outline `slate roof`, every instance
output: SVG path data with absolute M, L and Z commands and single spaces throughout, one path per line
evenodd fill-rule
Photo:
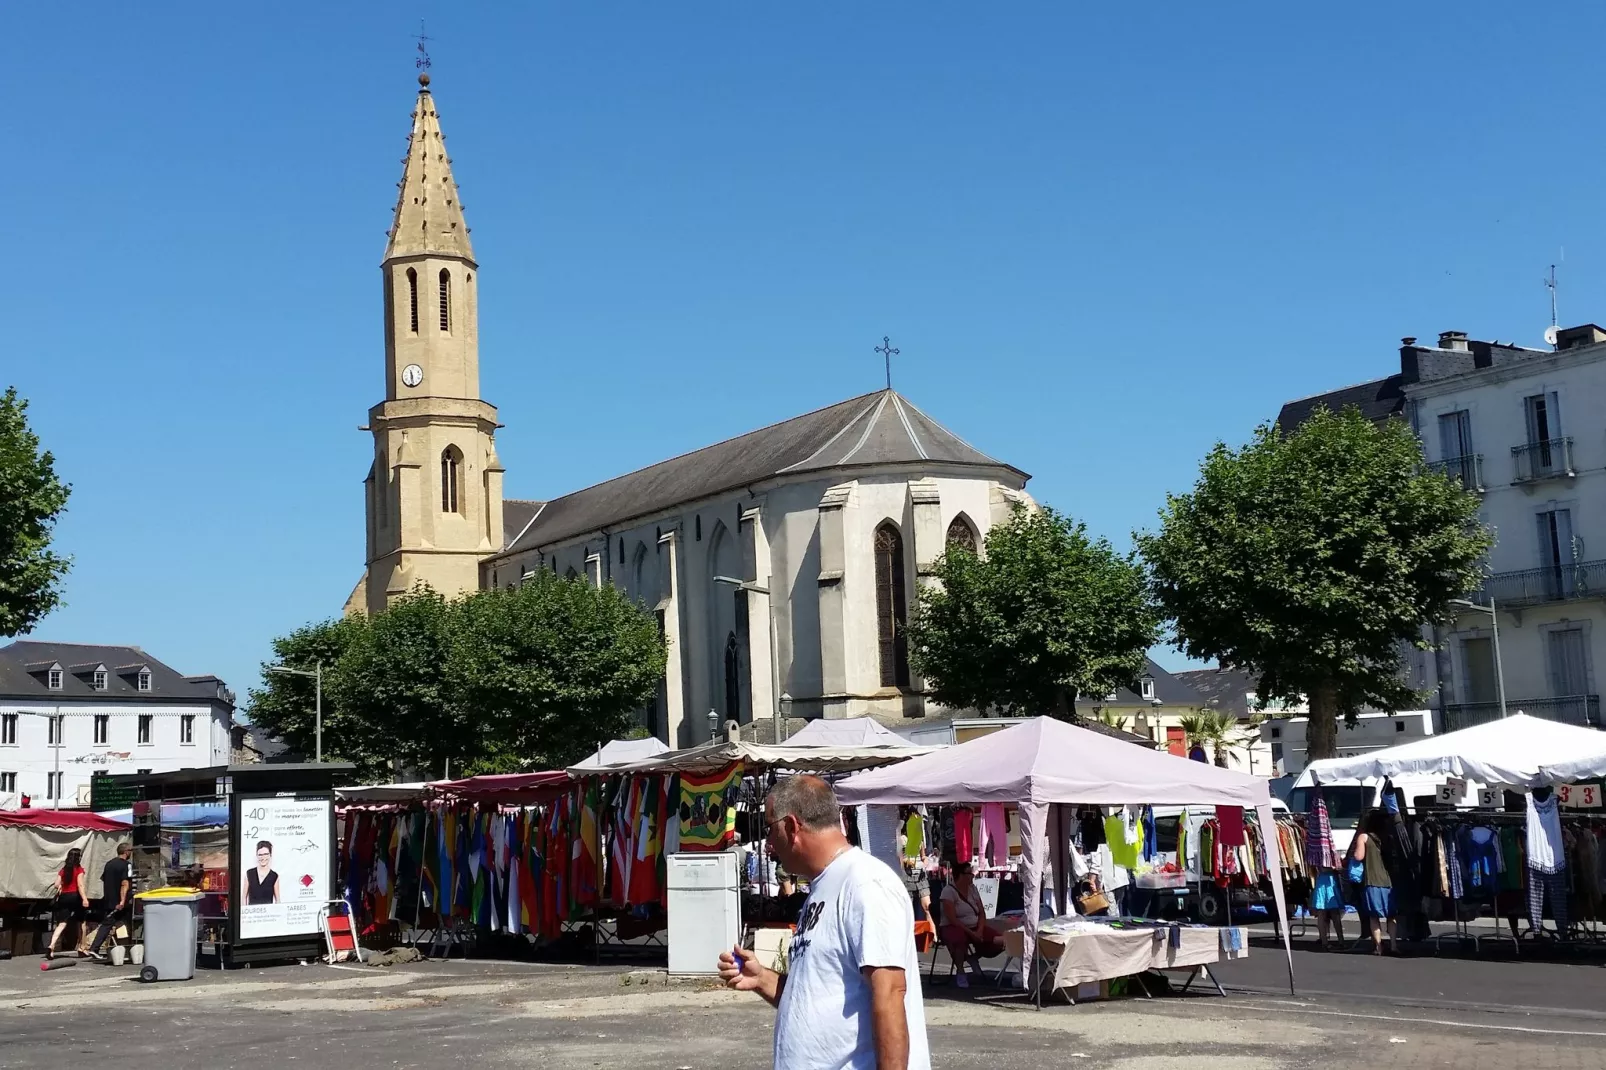
M 1224 668 L 1211 668 L 1185 671 L 1175 674 L 1195 690 L 1207 704 L 1214 701 L 1214 708 L 1228 712 L 1240 719 L 1246 719 L 1254 712 L 1250 707 L 1248 695 L 1258 690 L 1258 675 L 1240 669 Z
M 504 499 L 503 505 L 504 519 L 504 533 L 503 546 L 509 546 L 514 542 L 545 503 L 540 501 L 516 499 Z
M 853 398 L 659 463 L 538 505 L 533 521 L 499 556 L 559 544 L 572 538 L 780 476 L 847 467 L 921 462 L 1003 468 L 1027 475 L 980 452 L 893 391 L 885 390 Z
M 1363 415 L 1374 422 L 1379 422 L 1402 413 L 1404 408 L 1403 377 L 1398 373 L 1387 377 L 1289 402 L 1283 406 L 1277 419 L 1278 426 L 1285 432 L 1292 431 L 1304 422 L 1319 407 L 1324 407 L 1336 413 L 1351 406 L 1357 407 Z
M 225 686 L 214 676 L 187 677 L 136 647 L 42 642 L 20 639 L 0 649 L 0 699 L 90 699 L 103 702 L 218 701 Z M 48 669 L 56 663 L 63 667 L 62 689 L 52 691 L 48 686 Z M 102 691 L 92 688 L 92 672 L 101 664 L 108 670 L 107 688 Z M 136 686 L 139 667 L 151 670 L 151 690 L 142 693 Z
M 1202 707 L 1207 703 L 1186 681 L 1164 669 L 1151 659 L 1146 659 L 1146 672 L 1155 682 L 1155 699 L 1166 706 Z M 1148 705 L 1152 702 L 1129 689 L 1119 689 L 1114 700 L 1101 697 L 1082 696 L 1077 699 L 1078 710 L 1096 703 L 1107 706 Z

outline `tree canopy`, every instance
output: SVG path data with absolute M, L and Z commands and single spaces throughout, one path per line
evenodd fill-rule
M 600 742 L 627 734 L 635 724 L 634 714 L 651 699 L 664 671 L 666 652 L 654 619 L 615 587 L 561 578 L 539 569 L 519 587 L 484 590 L 451 601 L 423 585 L 372 617 L 356 616 L 310 625 L 273 642 L 277 663 L 310 670 L 320 659 L 324 664 L 323 747 L 326 760 L 354 761 L 363 778 L 383 778 L 398 767 L 440 777 L 449 763 L 453 775 L 560 767 L 584 757 Z M 251 722 L 305 754 L 313 753 L 314 680 L 269 672 L 265 663 L 262 686 L 249 694 Z
M 26 417 L 27 403 L 10 387 L 0 397 L 0 636 L 10 637 L 25 634 L 61 602 L 61 584 L 71 561 L 49 550 L 55 523 L 66 504 L 71 488 L 56 477 L 52 453 L 42 450 L 37 435 L 31 430 Z
M 1187 655 L 1257 672 L 1259 697 L 1310 702 L 1309 754 L 1313 760 L 1336 752 L 1336 716 L 1353 717 L 1366 706 L 1394 712 L 1420 700 L 1403 677 L 1402 650 L 1427 647 L 1423 627 L 1451 620 L 1450 600 L 1477 589 L 1491 536 L 1477 520 L 1478 499 L 1452 479 L 1426 469 L 1417 438 L 1402 420 L 1373 423 L 1352 408 L 1336 414 L 1320 408 L 1297 429 L 1258 428 L 1252 441 L 1237 451 L 1219 443 L 1203 462 L 1193 491 L 1168 498 L 1159 532 L 1139 536 L 1139 546 L 1152 571 L 1155 593 L 1177 629 L 1178 643 Z
M 923 587 L 911 623 L 911 660 L 937 701 L 949 707 L 1030 715 L 1049 714 L 1073 721 L 1077 695 L 1104 694 L 1121 687 L 1134 688 L 1145 667 L 1145 652 L 1159 637 L 1160 616 L 1149 593 L 1143 567 L 1133 555 L 1119 555 L 1107 541 L 1090 539 L 1084 525 L 1050 509 L 1019 509 L 989 532 L 981 554 L 954 544 L 934 563 L 934 583 Z

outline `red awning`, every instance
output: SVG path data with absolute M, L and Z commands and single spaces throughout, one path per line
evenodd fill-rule
M 0 827 L 49 827 L 109 832 L 130 830 L 132 825 L 89 811 L 55 810 L 36 808 L 0 811 Z
M 480 776 L 459 780 L 433 783 L 429 786 L 436 794 L 478 801 L 531 804 L 548 801 L 561 795 L 575 783 L 564 770 L 525 773 Z

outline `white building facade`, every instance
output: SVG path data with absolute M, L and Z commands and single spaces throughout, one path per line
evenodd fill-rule
M 1416 366 L 1414 381 L 1404 382 L 1405 410 L 1420 435 L 1427 460 L 1481 494 L 1480 516 L 1495 534 L 1487 580 L 1471 599 L 1486 609 L 1463 608 L 1455 625 L 1436 636 L 1440 711 L 1444 729 L 1451 730 L 1498 717 L 1501 676 L 1508 710 L 1600 727 L 1599 673 L 1606 664 L 1606 427 L 1606 332 L 1591 325 L 1560 331 L 1554 352 L 1472 342 L 1453 332 L 1442 336 L 1437 347 L 1407 346 L 1402 367 Z
M 540 569 L 620 586 L 656 615 L 669 647 L 669 667 L 658 699 L 643 715 L 646 729 L 673 746 L 690 746 L 724 732 L 729 721 L 742 726 L 766 719 L 873 716 L 890 723 L 927 713 L 924 683 L 910 667 L 905 630 L 919 587 L 949 543 L 980 547 L 990 529 L 1019 505 L 1031 507 L 1024 473 L 979 453 L 893 391 L 879 391 L 777 424 L 537 506 L 524 529 L 510 534 L 509 547 L 482 564 L 485 586 L 507 586 Z
M 0 649 L 0 809 L 17 808 L 26 797 L 30 805 L 54 808 L 88 806 L 91 777 L 97 773 L 159 772 L 229 764 L 234 697 L 216 676 L 186 677 L 136 648 L 19 641 Z

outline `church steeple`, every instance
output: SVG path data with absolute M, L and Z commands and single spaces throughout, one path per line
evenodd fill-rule
M 365 608 L 374 613 L 421 581 L 447 596 L 479 587 L 479 560 L 503 547 L 502 468 L 495 451 L 496 410 L 479 396 L 476 265 L 427 74 L 421 76 L 396 208 L 381 267 L 384 282 L 385 400 L 369 411 L 369 427 L 374 437 L 374 466 L 367 482 L 368 554 Z
M 469 235 L 433 97 L 429 89 L 429 74 L 419 75 L 419 91 L 399 195 L 385 253 L 385 261 L 400 257 L 427 255 L 458 258 L 473 263 L 473 254 Z

